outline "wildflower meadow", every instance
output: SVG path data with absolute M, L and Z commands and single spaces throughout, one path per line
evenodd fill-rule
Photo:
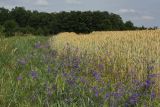
M 61 33 L 55 36 L 49 37 L 41 37 L 31 36 L 21 37 L 17 36 L 9 38 L 0 38 L 0 107 L 160 107 L 160 82 L 159 84 L 160 77 L 160 30 L 145 30 L 143 31 L 130 31 L 98 32 L 93 32 L 88 35 L 71 33 Z

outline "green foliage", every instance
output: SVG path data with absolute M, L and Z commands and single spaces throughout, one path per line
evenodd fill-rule
M 0 37 L 4 36 L 4 30 L 5 30 L 3 26 L 1 24 L 0 27 Z
M 10 15 L 13 19 L 14 20 L 18 23 L 20 27 L 26 27 L 26 22 L 27 24 L 28 19 L 30 16 L 30 11 L 26 11 L 23 7 L 15 7 L 15 8 L 11 10 Z
M 19 27 L 16 29 L 17 31 L 22 33 L 25 34 L 34 34 L 35 30 L 35 29 L 29 26 L 25 26 L 27 27 Z
M 4 28 L 1 24 L 0 26 L 0 32 L 3 33 L 5 29 Z
M 9 20 L 9 10 L 4 8 L 0 8 L 0 24 L 3 25 L 6 20 Z
M 1 25 L 0 26 L 0 38 L 3 38 L 4 36 L 4 32 L 5 28 Z
M 95 31 L 105 31 L 126 30 L 145 29 L 145 26 L 144 28 L 140 27 L 135 27 L 131 21 L 127 21 L 125 24 L 122 19 L 119 15 L 105 11 L 104 12 L 98 11 L 87 11 L 83 12 L 79 11 L 61 12 L 57 13 L 49 13 L 34 11 L 27 10 L 26 11 L 24 7 L 16 7 L 11 10 L 11 11 L 7 9 L 3 8 L 0 8 L 0 23 L 1 25 L 5 25 L 7 28 L 7 30 L 5 31 L 7 35 L 14 35 L 14 31 L 11 31 L 11 29 L 8 29 L 8 23 L 9 22 L 7 21 L 14 20 L 19 26 L 19 28 L 17 28 L 16 32 L 20 32 L 24 34 L 28 34 L 29 33 L 39 35 L 49 35 L 56 34 L 62 32 L 68 32 L 85 33 L 89 33 Z M 10 22 L 10 25 L 16 25 L 12 23 L 12 24 Z
M 15 34 L 16 30 L 18 25 L 17 24 L 14 20 L 9 20 L 4 23 L 5 31 L 7 37 L 12 36 Z
M 135 29 L 134 24 L 130 21 L 126 21 L 125 24 L 125 29 L 132 30 L 134 30 Z

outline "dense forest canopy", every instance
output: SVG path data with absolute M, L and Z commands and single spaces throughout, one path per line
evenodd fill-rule
M 102 12 L 98 11 L 87 11 L 83 12 L 79 11 L 62 12 L 56 13 L 50 13 L 34 11 L 27 10 L 23 7 L 16 7 L 11 10 L 6 9 L 4 8 L 0 8 L 0 29 L 1 33 L 2 31 L 8 36 L 14 35 L 16 31 L 17 32 L 24 34 L 46 35 L 50 35 L 55 34 L 62 32 L 68 32 L 85 33 L 89 33 L 93 31 L 105 31 L 128 30 L 145 29 L 145 27 L 137 27 L 130 21 L 123 22 L 122 18 L 118 15 L 113 13 L 110 13 L 106 11 Z

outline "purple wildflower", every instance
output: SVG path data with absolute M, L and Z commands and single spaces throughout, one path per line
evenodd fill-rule
M 107 49 L 105 53 L 107 54 L 105 55 L 109 55 L 109 51 Z
M 30 74 L 30 76 L 34 79 L 38 77 L 38 73 L 35 71 L 31 71 Z
M 76 69 L 80 67 L 79 66 L 78 64 L 74 64 L 73 67 L 74 68 Z
M 137 94 L 133 94 L 129 99 L 129 103 L 132 104 L 132 105 L 137 103 L 140 95 L 136 93 Z
M 145 82 L 145 84 L 146 88 L 150 88 L 151 86 L 154 82 L 153 82 L 149 79 L 148 78 Z
M 50 48 L 50 44 L 48 43 L 46 43 L 44 47 L 46 48 Z
M 41 48 L 41 44 L 39 40 L 37 43 L 35 43 L 34 47 L 38 49 L 39 48 Z
M 72 63 L 73 68 L 77 69 L 78 67 L 79 69 L 80 59 L 78 57 L 74 57 L 76 58 L 73 58 Z
M 75 82 L 74 80 L 68 80 L 70 79 L 66 80 L 67 83 L 72 86 L 73 84 L 74 86 Z
M 18 76 L 17 79 L 19 81 L 23 80 L 22 79 L 22 76 Z
M 99 95 L 99 94 L 98 90 L 96 90 L 95 95 L 97 98 Z
M 102 85 L 105 85 L 105 81 L 103 79 L 101 82 Z
M 154 78 L 160 75 L 160 74 L 149 74 L 148 77 L 150 78 Z
M 152 71 L 154 68 L 154 66 L 147 66 L 147 69 L 148 71 Z
M 57 85 L 55 84 L 53 84 L 52 87 L 53 90 L 56 90 L 57 89 Z
M 110 96 L 110 93 L 107 93 L 105 96 L 105 98 L 107 101 Z
M 95 87 L 92 87 L 92 91 L 96 94 L 94 94 L 97 98 L 99 96 L 99 92 L 97 86 L 93 86 Z
M 93 71 L 93 76 L 94 76 L 96 80 L 100 80 L 100 74 L 95 71 Z
M 48 86 L 46 86 L 47 95 L 50 96 L 52 95 L 52 92 L 50 87 Z
M 53 57 L 57 55 L 57 51 L 55 50 L 51 50 L 49 53 L 49 55 Z
M 119 98 L 123 95 L 122 94 L 117 92 L 114 92 L 113 95 L 114 97 Z
M 18 63 L 22 65 L 26 65 L 27 63 L 25 59 L 21 59 L 17 61 L 19 62 Z
M 103 64 L 99 64 L 98 66 L 100 70 L 104 70 L 104 65 Z
M 69 75 L 66 73 L 61 74 L 65 77 L 67 77 Z
M 100 88 L 99 92 L 102 93 L 104 92 L 104 88 Z
M 80 82 L 86 85 L 87 83 L 88 85 L 88 82 L 84 77 L 80 77 Z
M 91 88 L 93 89 L 91 90 L 96 91 L 97 89 L 97 87 L 95 86 Z
M 47 70 L 49 74 L 51 71 L 51 67 L 49 65 Z
M 52 96 L 52 94 L 53 94 L 51 90 L 49 89 L 47 92 L 48 96 Z
M 86 82 L 84 78 L 82 77 L 80 77 L 80 81 L 83 83 L 85 83 Z
M 32 103 L 33 102 L 37 99 L 36 95 L 32 95 L 31 98 Z
M 153 100 L 156 96 L 155 92 L 151 92 L 151 99 Z

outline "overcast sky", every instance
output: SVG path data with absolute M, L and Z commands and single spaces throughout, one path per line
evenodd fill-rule
M 5 7 L 9 9 L 10 9 L 16 6 L 22 6 L 26 8 L 26 9 L 43 11 L 48 12 L 66 11 L 75 10 L 85 11 L 89 10 L 93 11 L 94 10 L 98 10 L 111 12 L 119 14 L 125 21 L 127 20 L 131 20 L 135 25 L 139 26 L 143 25 L 148 26 L 159 26 L 160 28 L 160 0 L 0 0 L 0 7 Z

